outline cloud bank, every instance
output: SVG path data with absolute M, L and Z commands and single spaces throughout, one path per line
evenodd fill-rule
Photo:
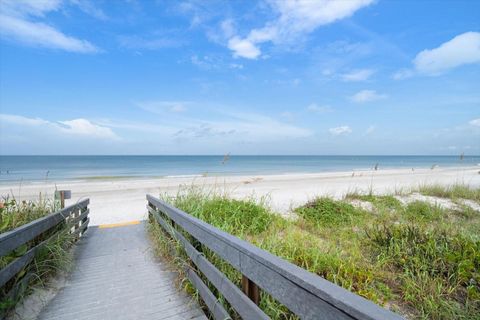
M 380 100 L 385 99 L 388 97 L 386 94 L 382 94 L 378 93 L 374 90 L 362 90 L 350 97 L 350 100 L 356 103 L 362 103 L 376 101 Z
M 465 65 L 480 63 L 480 32 L 466 32 L 456 36 L 450 40 L 433 49 L 426 49 L 418 53 L 413 60 L 413 69 L 402 69 L 393 74 L 392 79 L 399 80 L 409 78 L 417 74 L 429 76 L 436 76 L 441 75 L 455 68 Z
M 25 0 L 21 1 L 11 0 L 2 0 L 0 7 L 0 35 L 7 39 L 28 45 L 62 50 L 79 53 L 95 53 L 100 51 L 97 47 L 85 40 L 79 39 L 65 34 L 54 27 L 38 20 L 43 18 L 50 12 L 60 10 L 63 4 L 61 0 Z
M 36 127 L 54 131 L 58 134 L 60 133 L 64 134 L 82 136 L 87 138 L 113 140 L 120 140 L 120 137 L 113 132 L 111 128 L 97 124 L 82 118 L 55 122 L 46 120 L 39 118 L 30 118 L 18 115 L 4 114 L 0 114 L 0 123 L 3 127 L 6 124 L 12 124 L 24 127 Z
M 332 128 L 329 129 L 330 134 L 334 135 L 332 136 L 346 135 L 350 134 L 352 131 L 352 130 L 349 126 L 343 125 L 345 126 L 341 126 Z
M 278 15 L 276 19 L 267 23 L 264 27 L 256 29 L 252 29 L 246 37 L 236 35 L 230 38 L 228 42 L 228 48 L 232 51 L 234 56 L 250 59 L 257 59 L 261 54 L 260 44 L 268 42 L 272 42 L 276 44 L 290 42 L 300 37 L 313 31 L 319 27 L 353 15 L 356 11 L 373 3 L 373 0 L 354 0 L 346 1 L 318 0 L 314 1 L 306 0 L 270 0 L 269 4 Z M 231 29 L 228 30 L 232 33 Z
M 480 62 L 480 32 L 467 32 L 462 34 L 461 34 L 433 49 L 421 51 L 415 58 L 413 62 L 416 70 L 421 73 L 429 75 L 437 75 L 445 72 L 449 70 L 463 65 L 476 63 Z

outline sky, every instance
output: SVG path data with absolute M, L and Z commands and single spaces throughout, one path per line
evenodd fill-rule
M 189 0 L 185 1 L 95 0 L 0 0 L 0 154 L 180 154 L 196 154 L 409 155 L 480 155 L 480 1 L 448 1 L 326 0 L 296 1 L 292 0 L 228 1 Z

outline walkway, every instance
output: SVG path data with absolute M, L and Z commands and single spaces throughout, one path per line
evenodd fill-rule
M 61 319 L 78 320 L 106 320 L 177 319 L 206 319 L 198 304 L 184 293 L 174 287 L 175 276 L 173 272 L 167 270 L 166 266 L 154 258 L 151 251 L 145 223 L 131 225 L 102 227 L 90 227 L 86 233 L 77 244 L 75 267 L 65 286 L 45 308 L 39 316 L 41 320 L 57 320 Z

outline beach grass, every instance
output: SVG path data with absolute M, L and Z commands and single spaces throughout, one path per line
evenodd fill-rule
M 388 308 L 414 319 L 475 319 L 480 312 L 480 212 L 468 207 L 446 209 L 425 201 L 414 201 L 404 205 L 392 195 L 350 194 L 340 201 L 325 197 L 317 198 L 293 210 L 296 215 L 294 219 L 286 219 L 274 213 L 269 207 L 265 199 L 248 198 L 240 200 L 231 198 L 227 193 L 193 187 L 186 187 L 181 189 L 176 197 L 162 197 L 175 206 L 219 228 L 289 261 L 334 283 Z M 272 319 L 296 319 L 293 314 L 267 294 L 262 293 L 261 307 Z M 229 265 L 204 247 L 206 257 L 240 287 L 241 275 Z M 168 243 L 168 239 L 159 227 L 154 225 L 155 233 L 151 235 L 155 243 Z M 374 211 L 365 210 L 349 203 L 354 199 L 371 202 L 374 206 Z M 171 249 L 182 250 L 177 244 L 171 242 L 164 246 L 163 255 L 171 255 Z M 183 263 L 190 263 L 181 252 L 176 252 L 174 259 L 178 267 Z M 464 194 L 475 194 L 478 190 L 470 188 Z M 225 307 L 232 311 L 227 302 L 222 300 Z M 182 283 L 193 290 L 183 278 Z
M 350 200 L 354 199 L 369 202 L 373 204 L 374 206 L 379 207 L 390 209 L 397 209 L 401 207 L 401 202 L 393 195 L 374 195 L 371 191 L 367 194 L 363 194 L 356 192 L 346 193 L 345 198 L 346 200 Z M 396 194 L 397 193 L 401 194 L 401 192 L 397 190 Z
M 33 261 L 29 264 L 0 289 L 0 313 L 2 314 L 14 308 L 16 304 L 29 294 L 34 287 L 46 285 L 49 278 L 61 270 L 66 270 L 71 266 L 72 260 L 72 256 L 69 249 L 73 242 L 73 238 L 63 226 L 59 227 L 21 246 L 12 252 L 0 258 L 0 270 L 16 259 L 22 256 L 31 248 L 43 241 L 47 240 L 45 244 L 39 248 L 35 254 Z M 23 201 L 19 202 L 12 198 L 4 198 L 0 203 L 0 233 L 10 231 L 25 224 L 45 216 L 54 211 L 55 207 L 54 201 L 41 197 L 36 201 Z M 8 296 L 9 291 L 26 276 L 31 277 L 27 289 L 19 295 L 13 298 Z
M 419 188 L 419 192 L 424 195 L 433 196 L 443 198 L 448 198 L 453 200 L 464 199 L 472 200 L 480 203 L 480 188 L 472 188 L 465 184 L 456 184 L 449 186 L 440 185 L 421 185 Z

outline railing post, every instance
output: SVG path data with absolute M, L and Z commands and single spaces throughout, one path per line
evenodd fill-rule
M 59 191 L 55 191 L 55 200 L 57 200 L 57 198 L 60 202 L 60 209 L 64 209 L 65 207 L 65 200 L 71 198 L 71 190 L 57 190 Z
M 87 222 L 88 216 L 85 216 L 82 220 L 80 224 L 81 225 L 82 225 Z M 80 215 L 84 213 L 84 212 L 88 210 L 88 206 L 87 206 L 83 209 L 85 210 L 79 209 L 79 211 Z M 81 235 L 82 237 L 87 230 L 88 228 L 88 224 L 85 229 L 81 232 Z
M 257 305 L 259 305 L 260 299 L 260 294 L 259 287 L 252 281 L 244 275 L 242 275 L 242 289 L 245 294 Z

